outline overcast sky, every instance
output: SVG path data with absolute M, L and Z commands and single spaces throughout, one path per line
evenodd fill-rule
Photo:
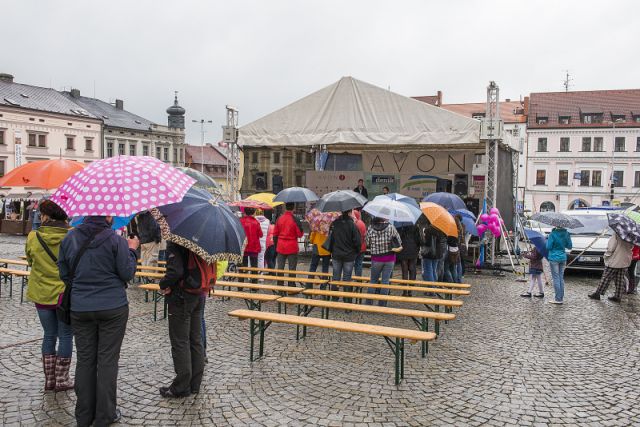
M 239 108 L 241 126 L 349 75 L 407 96 L 431 95 L 442 89 L 445 103 L 484 101 L 489 79 L 499 83 L 501 98 L 516 99 L 533 91 L 561 91 L 564 71 L 570 70 L 573 90 L 639 88 L 640 2 L 632 0 L 521 1 L 421 0 L 413 1 L 297 0 L 213 1 L 119 0 L 97 1 L 75 0 L 2 0 L 0 72 L 13 73 L 17 82 L 63 89 L 79 88 L 83 95 L 94 96 L 109 102 L 121 97 L 127 110 L 166 125 L 165 109 L 172 103 L 174 89 L 179 91 L 180 104 L 187 109 L 187 121 L 203 118 L 214 122 L 207 129 L 207 141 L 219 140 L 227 103 Z M 200 142 L 199 125 L 188 124 L 187 142 Z

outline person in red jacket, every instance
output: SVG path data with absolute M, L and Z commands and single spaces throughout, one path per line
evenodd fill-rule
M 255 209 L 251 208 L 245 208 L 243 217 L 240 220 L 247 239 L 247 244 L 243 256 L 243 266 L 258 267 L 258 255 L 261 250 L 260 238 L 263 236 L 262 228 L 258 220 L 254 217 Z
M 285 207 L 286 211 L 276 222 L 273 235 L 276 246 L 276 263 L 277 269 L 283 269 L 288 261 L 288 270 L 296 270 L 299 249 L 298 244 L 298 239 L 303 236 L 303 231 L 297 220 L 293 215 L 295 203 L 286 203 Z M 289 286 L 295 286 L 295 282 L 289 282 Z
M 366 232 L 366 227 L 365 223 L 361 220 L 361 212 L 355 209 L 352 212 L 356 227 L 360 233 L 361 239 L 361 246 L 360 251 L 356 258 L 354 265 L 354 272 L 355 276 L 362 276 L 363 264 L 364 257 L 366 250 L 366 244 L 365 240 Z
M 627 294 L 636 294 L 636 278 L 635 274 L 636 270 L 636 265 L 640 257 L 640 246 L 634 246 L 632 250 L 632 261 L 628 269 L 628 281 L 629 281 L 628 285 Z

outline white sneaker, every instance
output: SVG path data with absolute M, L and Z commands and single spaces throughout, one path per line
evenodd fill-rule
M 563 301 L 549 300 L 548 303 L 553 304 L 561 305 L 565 302 Z

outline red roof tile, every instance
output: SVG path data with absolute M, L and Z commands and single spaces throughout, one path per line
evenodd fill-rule
M 524 123 L 527 121 L 524 112 L 524 105 L 519 101 L 500 101 L 500 115 L 502 120 L 506 123 Z M 442 104 L 442 108 L 468 117 L 472 117 L 475 115 L 484 115 L 486 111 L 486 103 Z
M 563 92 L 531 93 L 530 98 L 528 127 L 541 129 L 549 128 L 611 127 L 612 115 L 625 115 L 624 122 L 616 123 L 616 127 L 640 127 L 640 89 L 622 90 L 577 91 Z M 602 114 L 602 120 L 606 123 L 582 123 L 583 114 Z M 569 124 L 560 123 L 559 117 L 569 117 Z M 538 124 L 538 118 L 546 118 L 546 124 Z
M 227 161 L 226 156 L 216 148 L 210 144 L 205 144 L 204 149 L 200 146 L 192 145 L 186 145 L 185 149 L 186 153 L 186 162 L 193 164 L 203 164 L 202 155 L 204 152 L 204 165 L 208 165 L 227 166 Z

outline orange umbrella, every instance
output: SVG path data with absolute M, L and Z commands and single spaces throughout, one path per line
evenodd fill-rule
M 420 202 L 420 208 L 431 224 L 431 225 L 444 233 L 448 236 L 457 237 L 458 233 L 456 223 L 453 217 L 446 209 L 441 206 L 431 202 Z
M 0 179 L 0 187 L 35 187 L 49 190 L 57 188 L 71 176 L 85 167 L 84 163 L 58 158 L 60 159 L 36 161 L 22 165 L 12 170 Z

